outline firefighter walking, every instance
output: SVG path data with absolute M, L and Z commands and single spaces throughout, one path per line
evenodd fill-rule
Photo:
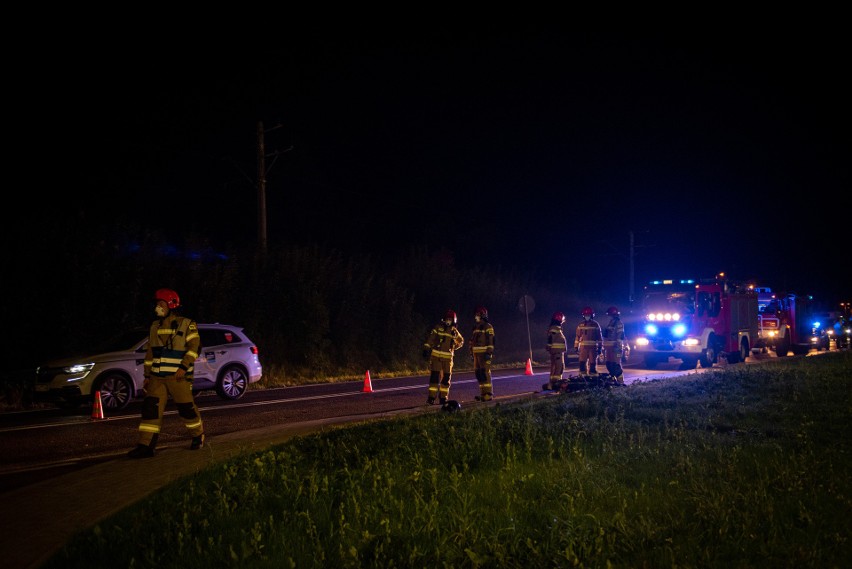
M 193 396 L 192 387 L 194 364 L 200 349 L 200 337 L 195 320 L 177 315 L 176 310 L 181 306 L 178 294 L 170 289 L 158 289 L 155 294 L 155 312 L 158 318 L 150 326 L 148 346 L 143 366 L 145 396 L 142 406 L 138 445 L 127 454 L 131 458 L 143 458 L 153 456 L 161 428 L 165 409 L 169 396 L 176 402 L 178 414 L 192 437 L 191 450 L 202 448 L 204 441 L 203 423 Z
M 581 375 L 598 375 L 596 368 L 596 360 L 601 350 L 602 334 L 600 324 L 594 319 L 595 315 L 594 310 L 590 307 L 584 307 L 581 312 L 582 318 L 576 329 L 576 334 L 574 342 L 574 349 L 578 351 L 579 355 L 579 370 Z
M 616 383 L 624 385 L 623 369 L 621 365 L 621 361 L 624 351 L 624 345 L 625 339 L 623 323 L 620 318 L 620 313 L 617 307 L 611 305 L 607 310 L 607 314 L 611 319 L 603 330 L 603 346 L 605 357 L 605 364 L 608 372 Z
M 452 310 L 447 310 L 443 319 L 432 328 L 423 348 L 423 356 L 430 361 L 430 378 L 427 403 L 431 405 L 436 403 L 436 397 L 442 406 L 447 403 L 452 378 L 453 356 L 455 351 L 463 346 L 464 340 L 457 328 L 457 314 Z
M 495 335 L 493 326 L 489 321 L 487 309 L 481 306 L 475 309 L 474 318 L 475 322 L 470 339 L 470 350 L 473 357 L 475 374 L 480 390 L 480 395 L 475 398 L 480 401 L 490 401 L 493 397 L 493 392 L 491 366 L 494 350 Z
M 564 367 L 564 356 L 567 349 L 567 341 L 564 335 L 562 327 L 565 321 L 565 315 L 561 312 L 555 312 L 552 317 L 547 333 L 546 351 L 550 354 L 550 371 L 549 382 L 545 385 L 546 390 L 552 390 L 555 383 L 563 379 Z

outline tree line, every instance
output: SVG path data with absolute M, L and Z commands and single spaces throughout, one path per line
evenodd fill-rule
M 126 228 L 120 233 L 96 236 L 70 233 L 67 239 L 35 236 L 29 253 L 16 261 L 15 274 L 29 285 L 17 287 L 3 305 L 10 336 L 2 347 L 17 368 L 27 368 L 53 357 L 90 353 L 94 347 L 129 328 L 146 328 L 153 321 L 153 292 L 162 286 L 175 289 L 181 297 L 183 314 L 201 322 L 218 322 L 242 326 L 258 346 L 264 370 L 292 378 L 345 376 L 370 370 L 375 373 L 424 369 L 420 350 L 430 328 L 449 308 L 458 312 L 461 335 L 469 339 L 475 307 L 485 306 L 496 331 L 496 363 L 525 362 L 528 357 L 545 361 L 544 337 L 552 312 L 560 310 L 570 317 L 585 304 L 601 303 L 587 297 L 578 282 L 545 282 L 533 272 L 498 266 L 461 266 L 450 251 L 414 245 L 405 252 L 380 257 L 365 253 L 348 253 L 319 245 L 271 244 L 263 256 L 252 246 L 215 249 L 196 236 L 174 245 L 163 233 Z M 521 300 L 525 295 L 535 303 L 527 318 Z M 464 366 L 465 349 L 456 364 Z

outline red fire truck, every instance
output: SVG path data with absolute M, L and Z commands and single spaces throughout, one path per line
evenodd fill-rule
M 758 327 L 759 339 L 756 347 L 763 349 L 773 349 L 778 357 L 786 357 L 791 350 L 795 355 L 806 354 L 812 348 L 819 350 L 829 350 L 830 338 L 828 332 L 824 330 L 816 310 L 816 304 L 812 296 L 800 296 L 793 294 L 776 294 L 768 287 L 753 286 L 758 298 Z
M 693 279 L 653 281 L 644 287 L 641 305 L 643 317 L 641 328 L 632 343 L 631 357 L 643 358 L 645 367 L 652 369 L 672 358 L 681 360 L 681 369 L 695 368 L 699 362 L 702 367 L 711 367 L 721 355 L 730 363 L 744 361 L 755 347 L 758 339 L 758 295 L 746 286 L 736 284 L 721 274 L 711 279 Z

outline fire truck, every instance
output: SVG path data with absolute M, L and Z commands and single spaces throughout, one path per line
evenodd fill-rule
M 746 285 L 738 285 L 721 274 L 709 279 L 655 280 L 644 287 L 641 304 L 642 324 L 632 343 L 631 358 L 636 357 L 644 361 L 644 366 L 650 369 L 673 358 L 681 360 L 681 368 L 710 367 L 722 356 L 730 363 L 745 361 L 758 341 L 758 295 Z
M 791 350 L 795 356 L 805 354 L 812 348 L 819 350 L 829 350 L 830 338 L 828 332 L 824 330 L 816 310 L 816 304 L 812 296 L 799 296 L 795 294 L 776 294 L 768 287 L 752 286 L 758 297 L 758 327 L 759 339 L 756 347 L 763 349 L 773 349 L 778 357 L 786 357 Z

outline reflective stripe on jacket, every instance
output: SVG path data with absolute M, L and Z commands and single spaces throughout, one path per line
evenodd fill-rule
M 424 347 L 431 350 L 431 356 L 443 359 L 452 359 L 454 351 L 460 348 L 464 343 L 463 337 L 455 326 L 446 326 L 442 321 L 432 329 Z
M 582 346 L 589 347 L 597 347 L 600 343 L 602 339 L 601 329 L 599 323 L 593 319 L 588 320 L 590 321 L 583 321 L 578 324 L 576 331 L 576 336 L 574 344 L 575 348 Z
M 603 345 L 606 347 L 620 347 L 625 339 L 624 332 L 624 326 L 619 318 L 612 318 L 605 329 L 603 331 Z
M 162 377 L 172 376 L 181 368 L 186 371 L 186 378 L 191 380 L 194 369 L 194 363 L 198 356 L 200 348 L 200 338 L 196 324 L 192 319 L 176 316 L 170 316 L 163 319 L 159 319 L 153 322 L 150 329 L 148 347 L 144 364 L 144 374 Z
M 554 353 L 567 351 L 567 341 L 565 337 L 561 326 L 557 325 L 553 325 L 548 330 L 548 334 L 546 348 L 548 352 Z
M 472 333 L 470 341 L 472 353 L 476 354 L 487 353 L 493 353 L 494 349 L 494 327 L 489 323 L 484 321 L 475 325 Z

